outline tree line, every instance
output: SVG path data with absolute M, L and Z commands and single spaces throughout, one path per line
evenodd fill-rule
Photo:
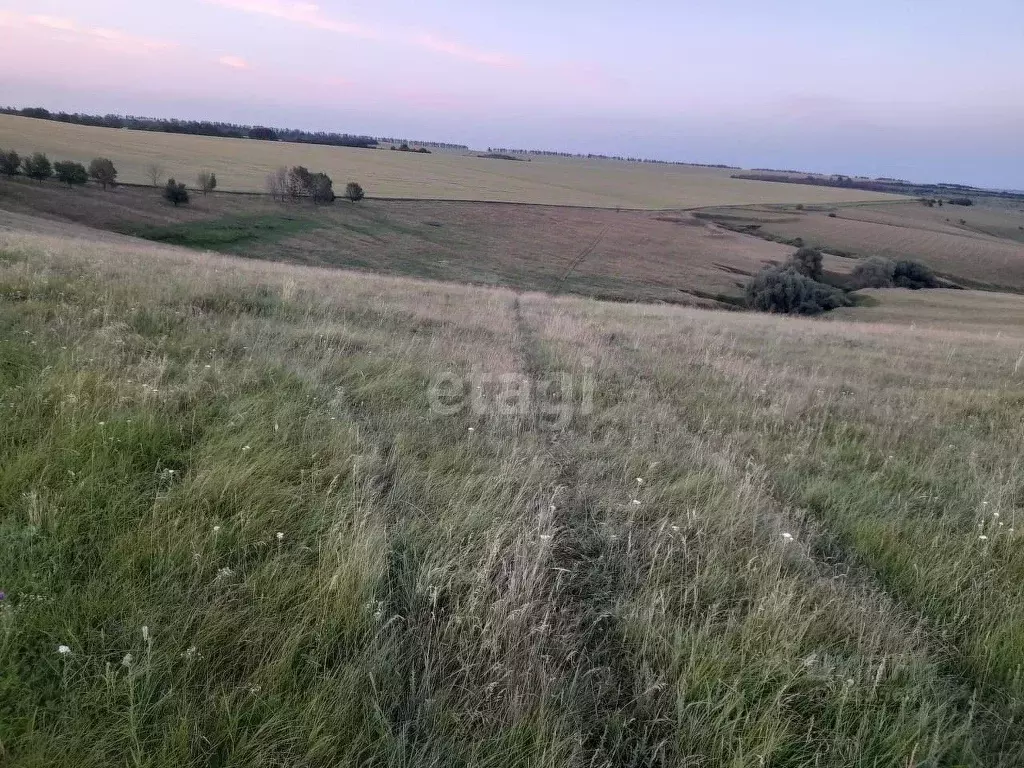
M 52 162 L 46 154 L 39 152 L 23 157 L 13 150 L 0 150 L 0 174 L 10 177 L 21 175 L 41 183 L 55 176 L 59 181 L 71 187 L 85 184 L 91 179 L 105 188 L 116 185 L 117 171 L 111 159 L 100 157 L 94 158 L 87 167 L 83 164 L 73 161 L 62 161 Z
M 678 166 L 716 168 L 734 170 L 740 170 L 740 167 L 723 164 L 715 164 L 660 160 L 656 159 L 617 155 L 611 155 L 592 153 L 575 153 L 560 151 L 520 149 L 515 149 L 495 147 L 488 147 L 487 152 L 491 154 L 562 157 L 566 158 L 612 160 L 625 162 Z
M 259 140 L 361 148 L 375 148 L 379 141 L 367 136 L 328 132 L 311 132 L 295 129 L 278 129 L 220 122 L 155 118 L 112 114 L 102 115 L 92 115 L 79 113 L 53 112 L 41 107 L 22 108 L 2 107 L 0 113 L 86 126 L 216 137 Z
M 55 177 L 70 188 L 84 185 L 92 180 L 102 185 L 103 189 L 116 186 L 118 171 L 110 158 L 95 157 L 87 167 L 79 162 L 67 160 L 53 162 L 45 153 L 39 152 L 23 157 L 13 150 L 0 150 L 0 175 L 11 177 L 22 175 L 40 183 Z M 267 192 L 277 201 L 309 199 L 318 204 L 332 203 L 337 199 L 330 176 L 322 172 L 312 172 L 304 166 L 295 166 L 290 169 L 282 167 L 268 176 L 266 182 Z M 176 207 L 190 202 L 190 191 L 186 184 L 170 177 L 163 186 L 163 197 Z M 196 177 L 195 189 L 206 195 L 214 191 L 218 185 L 216 173 L 203 169 Z M 348 182 L 341 197 L 354 203 L 364 199 L 365 191 L 358 182 Z M 158 163 L 151 163 L 145 171 L 154 187 L 159 187 L 167 171 Z

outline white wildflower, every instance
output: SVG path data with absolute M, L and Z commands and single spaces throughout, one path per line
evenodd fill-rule
M 472 427 L 469 427 L 467 431 L 471 433 L 475 431 L 476 430 Z
M 633 499 L 631 503 L 636 506 L 640 505 L 642 502 L 638 499 Z
M 149 629 L 147 625 L 143 625 L 141 629 L 143 640 L 146 642 L 148 642 L 150 638 Z
M 542 534 L 540 537 L 541 541 L 548 541 L 552 540 L 552 535 L 548 534 Z
M 792 534 L 788 532 L 783 532 L 781 535 L 784 540 L 787 541 L 792 541 L 794 538 Z
M 217 579 L 226 579 L 232 577 L 234 574 L 233 570 L 229 567 L 223 567 L 218 570 L 217 575 Z
M 191 659 L 195 658 L 198 654 L 197 647 L 193 645 L 186 649 L 186 651 L 182 654 L 185 659 Z
M 276 533 L 276 537 L 278 541 L 283 541 L 284 537 L 284 533 L 280 531 Z
M 641 477 L 637 477 L 636 479 L 636 483 L 639 485 L 643 485 L 644 483 L 644 479 Z
M 982 541 L 987 541 L 989 537 L 986 535 L 979 535 L 978 539 Z
M 251 446 L 249 445 L 245 445 L 242 450 L 243 452 L 247 452 L 251 451 Z
M 215 534 L 219 533 L 221 529 L 221 525 L 215 525 L 212 530 L 214 534 Z
M 58 646 L 57 651 L 60 655 L 65 656 L 70 655 L 72 652 L 69 646 L 63 644 Z
M 127 653 L 123 658 L 121 664 L 125 667 L 131 667 L 134 662 L 134 658 L 131 653 Z

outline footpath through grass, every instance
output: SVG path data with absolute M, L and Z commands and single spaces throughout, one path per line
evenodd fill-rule
M 1024 653 L 1013 641 L 1020 576 L 1011 532 L 1019 500 L 1017 381 L 1005 359 L 1021 340 L 589 302 L 205 257 L 155 246 L 103 245 L 5 234 L 0 245 L 0 752 L 9 765 L 734 766 L 1019 765 L 1018 680 L 1011 672 Z

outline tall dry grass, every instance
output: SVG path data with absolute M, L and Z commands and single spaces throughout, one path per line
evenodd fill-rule
M 1021 559 L 1016 532 L 1021 501 L 1021 334 L 800 320 L 599 302 L 264 264 L 121 242 L 2 232 L 0 236 L 0 591 L 0 753 L 10 765 L 342 765 L 647 766 L 1020 765 Z M 430 407 L 430 387 L 444 374 L 463 377 L 466 408 L 445 417 Z M 509 396 L 499 375 L 512 382 L 570 382 L 570 395 Z

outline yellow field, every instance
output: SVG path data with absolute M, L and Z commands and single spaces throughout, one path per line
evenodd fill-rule
M 503 161 L 449 153 L 418 154 L 201 137 L 85 127 L 0 114 L 0 147 L 24 153 L 43 150 L 52 158 L 87 162 L 97 155 L 113 158 L 123 183 L 148 183 L 147 166 L 157 162 L 179 180 L 191 184 L 201 168 L 215 171 L 222 191 L 263 191 L 266 175 L 280 166 L 302 165 L 330 174 L 339 188 L 349 180 L 359 181 L 371 196 L 495 201 L 597 207 L 653 209 L 756 204 L 836 203 L 895 198 L 868 192 L 729 179 L 731 170 L 540 157 L 528 162 Z

